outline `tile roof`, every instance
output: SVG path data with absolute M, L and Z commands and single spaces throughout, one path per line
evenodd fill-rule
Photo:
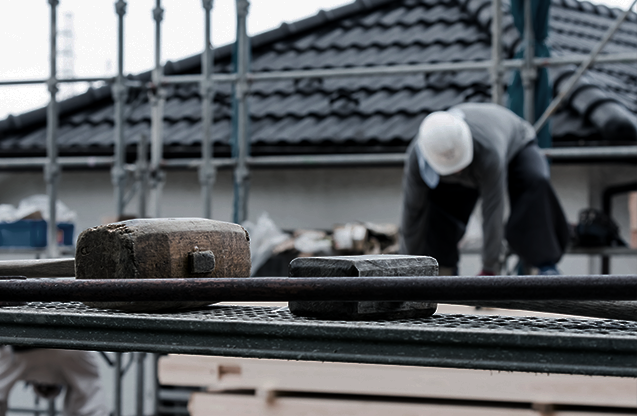
M 454 71 L 421 75 L 400 75 L 302 79 L 252 83 L 249 103 L 251 141 L 254 154 L 355 151 L 402 151 L 414 135 L 420 121 L 428 112 L 445 108 L 464 101 L 490 102 L 489 74 L 485 71 Z M 351 4 L 290 24 L 252 38 L 252 67 L 252 72 L 489 60 L 491 52 L 491 0 L 359 0 Z M 576 144 L 625 143 L 637 140 L 637 67 L 633 64 L 596 64 L 582 80 L 568 102 L 552 120 L 555 145 Z M 105 86 L 61 103 L 59 142 L 61 154 L 112 153 L 114 118 L 110 87 Z M 554 55 L 586 54 L 591 51 L 621 11 L 576 0 L 552 0 L 549 42 Z M 173 156 L 184 150 L 197 153 L 202 136 L 199 85 L 168 86 L 164 120 L 166 155 Z M 45 109 L 0 121 L 0 148 L 5 154 L 42 153 L 45 148 Z M 231 136 L 232 90 L 230 85 L 218 83 L 214 102 L 214 139 L 218 155 L 228 151 Z M 128 144 L 136 143 L 141 133 L 149 134 L 150 108 L 146 90 L 131 90 L 126 108 L 127 125 L 125 133 Z M 631 14 L 603 52 L 637 52 L 637 15 Z M 521 41 L 510 16 L 505 10 L 502 35 L 505 58 L 512 57 Z M 199 55 L 176 62 L 167 62 L 165 69 L 166 74 L 195 74 L 201 72 Z M 215 72 L 230 72 L 232 44 L 215 50 Z M 557 89 L 563 88 L 565 78 L 574 68 L 551 69 Z M 151 78 L 148 72 L 130 78 L 147 81 Z

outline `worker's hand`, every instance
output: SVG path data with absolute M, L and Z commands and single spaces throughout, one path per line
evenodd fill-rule
M 494 276 L 497 275 L 493 272 L 482 269 L 478 275 L 479 276 Z

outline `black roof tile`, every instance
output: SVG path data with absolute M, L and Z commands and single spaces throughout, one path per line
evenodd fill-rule
M 483 102 L 491 100 L 488 71 L 450 71 L 423 75 L 400 75 L 302 79 L 252 83 L 249 101 L 252 148 L 254 152 L 302 151 L 306 147 L 334 151 L 340 147 L 386 151 L 402 151 L 414 135 L 422 118 L 428 113 L 465 101 Z M 489 60 L 491 52 L 491 0 L 360 0 L 339 8 L 320 12 L 315 16 L 280 27 L 252 38 L 252 72 L 270 71 Z M 579 92 L 553 118 L 553 133 L 556 144 L 608 140 L 608 128 L 601 119 L 628 118 L 628 123 L 615 122 L 616 126 L 632 126 L 637 110 L 637 68 L 632 64 L 597 64 L 579 84 Z M 107 151 L 112 148 L 114 119 L 110 87 L 102 87 L 61 103 L 59 141 L 62 153 Z M 621 11 L 574 0 L 552 0 L 549 42 L 556 55 L 589 52 Z M 200 93 L 198 83 L 168 87 L 164 119 L 164 139 L 169 157 L 173 149 L 191 148 L 196 153 L 202 138 Z M 42 109 L 0 121 L 0 150 L 42 153 L 45 148 L 45 110 Z M 127 143 L 136 143 L 140 134 L 150 134 L 150 106 L 145 88 L 131 90 L 125 111 L 127 122 L 125 132 Z M 213 142 L 228 147 L 232 133 L 232 86 L 219 82 L 215 86 Z M 632 13 L 603 53 L 634 51 L 637 47 L 637 17 Z M 520 44 L 520 37 L 505 10 L 502 34 L 505 57 L 510 58 Z M 164 65 L 166 74 L 200 74 L 200 59 L 198 55 Z M 230 72 L 232 44 L 215 50 L 215 72 Z M 129 78 L 150 81 L 149 71 Z M 551 69 L 554 77 L 565 69 Z M 620 129 L 624 140 L 630 133 Z

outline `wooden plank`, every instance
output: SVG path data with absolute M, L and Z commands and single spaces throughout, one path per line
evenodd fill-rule
M 266 416 L 270 415 L 283 416 L 323 416 L 328 415 L 351 416 L 385 416 L 389 415 L 414 416 L 538 416 L 537 412 L 528 409 L 443 405 L 429 404 L 351 400 L 328 400 L 316 398 L 294 397 L 279 397 L 269 401 L 257 396 L 218 394 L 194 393 L 188 407 L 191 416 Z
M 167 385 L 204 386 L 212 390 L 247 389 L 267 389 L 275 391 L 292 391 L 328 393 L 382 395 L 445 399 L 484 400 L 600 406 L 637 407 L 637 380 L 631 378 L 580 376 L 558 374 L 508 373 L 472 370 L 359 364 L 303 362 L 200 356 L 170 355 L 161 358 L 159 362 L 159 383 Z
M 587 411 L 558 411 L 547 408 L 547 412 L 543 412 L 538 409 L 530 409 L 505 407 L 473 406 L 446 404 L 436 404 L 350 400 L 325 399 L 301 397 L 278 397 L 271 400 L 266 400 L 262 397 L 241 395 L 198 393 L 194 393 L 188 406 L 190 416 L 215 416 L 219 415 L 230 416 L 309 416 L 337 415 L 342 416 L 385 416 L 389 415 L 412 416 L 542 416 L 626 416 L 625 412 L 614 412 L 607 409 L 603 412 Z

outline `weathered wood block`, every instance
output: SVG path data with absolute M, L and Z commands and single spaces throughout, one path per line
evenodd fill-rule
M 383 276 L 436 276 L 438 272 L 438 263 L 434 258 L 426 256 L 394 255 L 361 255 L 359 256 L 303 257 L 294 259 L 289 266 L 289 277 L 360 277 Z M 288 306 L 290 311 L 296 315 L 326 319 L 355 320 L 403 319 L 430 316 L 434 314 L 438 305 L 424 300 L 420 302 L 344 301 L 289 301 Z
M 76 244 L 75 273 L 77 279 L 117 279 L 243 277 L 249 277 L 251 268 L 249 236 L 244 228 L 237 224 L 198 218 L 160 218 L 156 219 L 134 219 L 90 228 L 81 233 Z M 153 311 L 175 309 L 188 309 L 200 307 L 219 301 L 211 299 L 210 302 L 137 302 L 133 299 L 128 302 L 86 302 L 88 306 L 133 311 Z

